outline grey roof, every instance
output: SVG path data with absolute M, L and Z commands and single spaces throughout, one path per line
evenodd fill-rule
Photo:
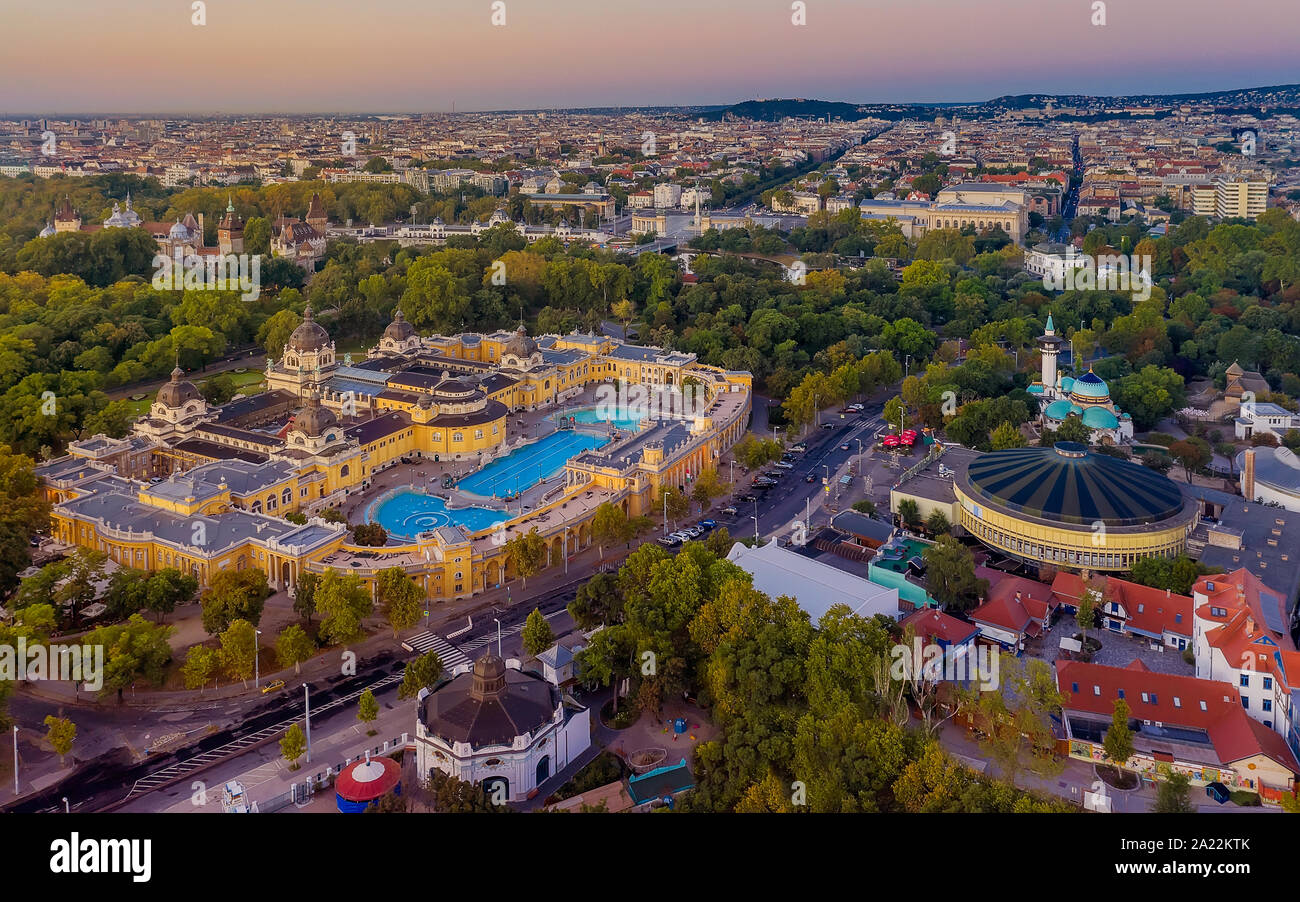
M 114 486 L 67 502 L 61 508 L 66 512 L 93 520 L 111 528 L 138 534 L 149 533 L 158 541 L 193 554 L 211 557 L 225 552 L 251 539 L 285 539 L 299 528 L 289 522 L 268 516 L 235 510 L 215 515 L 182 515 L 140 502 L 119 487 Z M 202 539 L 202 545 L 196 544 L 196 539 Z
M 1208 566 L 1222 568 L 1227 573 L 1244 567 L 1287 600 L 1288 606 L 1293 606 L 1300 590 L 1300 568 L 1295 565 L 1300 559 L 1300 513 L 1247 501 L 1241 497 L 1201 486 L 1180 484 L 1185 494 L 1218 507 L 1218 520 L 1204 519 L 1192 533 L 1192 540 L 1205 541 L 1210 528 L 1240 537 L 1240 549 L 1207 543 L 1199 555 L 1199 560 Z
M 263 463 L 270 458 L 265 454 L 201 439 L 187 439 L 175 445 L 175 449 L 198 456 L 222 460 L 231 460 L 235 459 L 257 463 Z
M 579 455 L 576 460 L 593 466 L 626 469 L 639 464 L 647 444 L 653 441 L 663 442 L 666 460 L 670 458 L 672 449 L 690 438 L 690 432 L 687 426 L 679 422 L 664 421 L 643 430 L 622 441 L 599 450 L 586 451 Z
M 276 461 L 268 463 L 255 463 L 237 459 L 205 464 L 190 470 L 187 475 L 216 485 L 224 481 L 232 493 L 239 495 L 249 495 L 291 478 L 297 469 L 294 465 L 286 461 Z
M 629 345 L 623 344 L 613 349 L 608 356 L 621 359 L 645 362 L 660 362 L 672 365 L 679 365 L 688 363 L 694 359 L 694 355 L 668 351 L 660 348 Z
M 298 400 L 290 393 L 277 389 L 230 401 L 217 409 L 217 422 L 229 425 L 239 425 L 239 421 L 249 418 L 268 409 L 282 405 L 292 406 Z
M 888 540 L 893 533 L 893 528 L 891 524 L 869 517 L 860 512 L 851 509 L 842 511 L 834 516 L 831 521 L 831 526 L 839 531 L 883 542 Z
M 334 369 L 334 376 L 366 383 L 371 383 L 377 386 L 382 386 L 387 380 L 388 374 L 382 371 L 377 371 L 377 367 L 367 367 L 347 365 L 341 365 Z M 367 361 L 367 363 L 383 363 L 378 361 Z
M 383 391 L 386 380 L 382 381 L 363 381 L 336 376 L 332 376 L 325 382 L 325 388 L 329 391 L 341 394 L 352 392 L 354 396 L 377 396 Z
M 475 677 L 473 672 L 462 673 L 433 690 L 420 705 L 419 716 L 427 731 L 449 743 L 465 742 L 474 747 L 513 744 L 515 737 L 533 733 L 551 722 L 561 702 L 559 692 L 553 685 L 538 676 L 507 668 L 504 675 L 505 685 L 500 692 L 477 698 L 473 692 Z
M 361 445 L 366 445 L 386 436 L 411 426 L 411 421 L 408 415 L 403 412 L 389 413 L 350 427 L 344 430 L 347 436 L 354 439 Z
M 1300 492 L 1300 457 L 1288 448 L 1275 448 L 1263 446 L 1254 449 L 1256 482 L 1264 483 L 1293 493 Z M 1241 451 L 1236 458 L 1236 467 L 1239 472 L 1243 467 L 1246 451 Z
M 544 361 L 549 364 L 565 364 L 574 362 L 583 359 L 587 356 L 586 352 L 579 349 L 567 349 L 565 350 L 542 350 L 542 356 Z
M 537 655 L 537 659 L 544 664 L 554 669 L 568 665 L 574 661 L 574 655 L 566 646 L 556 644 Z
M 36 475 L 50 481 L 78 480 L 92 476 L 104 474 L 104 470 L 83 458 L 71 456 L 66 456 L 40 465 L 35 468 Z
M 210 434 L 241 441 L 245 441 L 269 449 L 277 448 L 283 445 L 283 441 L 277 436 L 264 433 L 221 424 L 206 424 L 195 430 L 200 434 Z
M 482 378 L 479 383 L 482 390 L 489 394 L 505 389 L 519 382 L 516 378 L 500 373 L 495 373 Z

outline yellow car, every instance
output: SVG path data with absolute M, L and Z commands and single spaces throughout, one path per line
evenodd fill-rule
M 285 688 L 285 682 L 282 680 L 274 680 L 261 689 L 262 694 L 268 694 L 279 691 Z

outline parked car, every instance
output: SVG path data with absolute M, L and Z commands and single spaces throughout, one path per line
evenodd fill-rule
M 657 541 L 661 544 L 668 547 L 672 547 L 680 543 L 680 540 L 670 536 L 658 537 Z
M 747 494 L 739 497 L 739 501 L 746 503 L 753 503 L 757 501 L 756 495 L 751 494 Z
M 699 525 L 703 530 L 709 531 L 715 529 L 717 525 L 716 521 L 712 519 L 705 519 L 700 522 Z
M 721 514 L 734 517 L 738 514 L 738 510 L 734 507 L 729 506 L 721 510 Z
M 790 451 L 796 453 L 800 454 L 805 453 L 807 449 L 805 444 L 801 442 L 791 446 Z
M 826 423 L 822 423 L 820 428 L 825 429 L 833 429 L 837 428 L 837 424 L 831 422 Z
M 785 470 L 789 470 L 794 468 L 794 464 L 784 461 L 778 461 L 774 466 L 781 469 Z

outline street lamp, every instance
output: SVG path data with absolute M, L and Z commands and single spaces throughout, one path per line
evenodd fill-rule
M 502 625 L 500 620 L 496 618 L 493 618 L 497 625 L 498 629 L 498 656 L 503 658 L 502 645 Z
M 18 749 L 18 740 L 19 728 L 16 723 L 13 727 L 14 747 L 14 787 L 15 797 L 19 796 L 19 772 Z
M 261 631 L 255 629 L 255 689 L 260 687 L 260 646 L 257 637 L 261 636 Z
M 309 697 L 309 688 L 308 684 L 304 682 L 303 686 L 304 692 L 305 720 L 306 748 L 307 763 L 311 762 L 310 712 Z
M 65 813 L 70 813 L 70 808 L 69 799 L 66 797 L 61 797 L 65 807 Z
M 755 521 L 755 536 L 756 542 L 762 541 L 761 540 L 759 529 L 758 503 L 756 499 L 754 502 L 755 515 L 751 518 Z

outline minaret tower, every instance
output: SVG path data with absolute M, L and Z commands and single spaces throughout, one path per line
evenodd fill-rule
M 1049 311 L 1045 329 L 1045 334 L 1039 337 L 1037 341 L 1041 352 L 1042 364 L 1042 383 L 1047 393 L 1053 392 L 1057 388 L 1058 370 L 1058 357 L 1060 346 L 1065 342 L 1056 333 L 1052 316 Z

